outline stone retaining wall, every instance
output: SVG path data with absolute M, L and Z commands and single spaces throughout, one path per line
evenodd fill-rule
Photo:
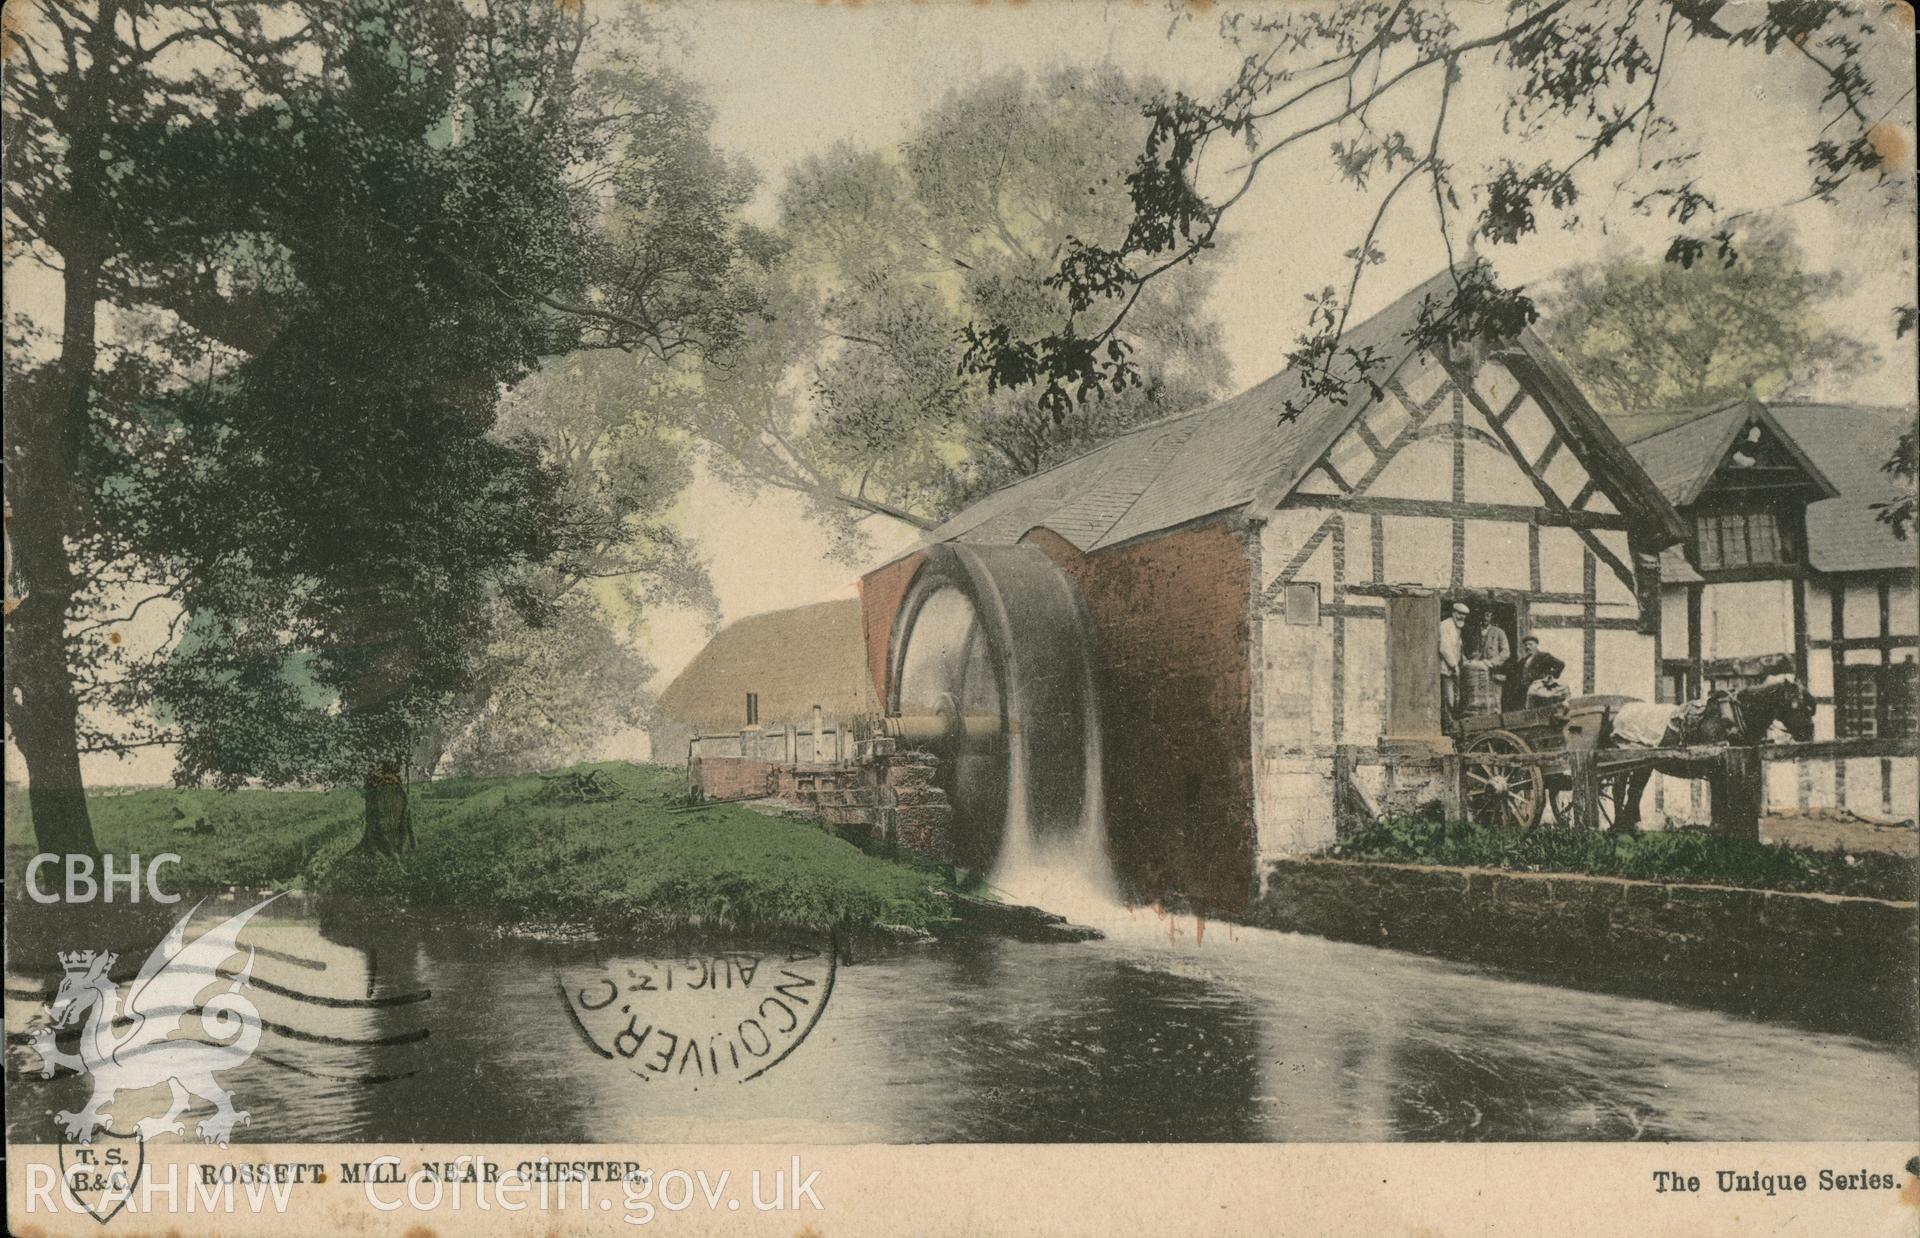
M 831 825 L 858 828 L 921 853 L 949 860 L 949 830 L 952 808 L 944 791 L 934 783 L 935 759 L 925 753 L 887 751 L 856 763 L 833 765 L 793 765 L 734 757 L 697 757 L 689 766 L 690 785 L 695 799 L 710 801 L 771 799 L 798 808 Z
M 1788 1017 L 1893 1041 L 1913 1038 L 1916 975 L 1920 965 L 1920 913 L 1913 902 L 1584 876 L 1317 859 L 1273 860 L 1252 920 L 1264 926 L 1505 967 L 1552 982 L 1714 1005 L 1755 1016 Z

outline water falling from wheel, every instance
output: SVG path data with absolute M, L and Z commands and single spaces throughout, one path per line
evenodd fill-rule
M 1071 579 L 1033 546 L 980 547 L 945 545 L 932 548 L 902 603 L 891 650 L 893 696 L 889 711 L 941 759 L 939 779 L 954 807 L 950 846 L 956 862 L 985 873 L 1007 897 L 1071 915 L 1108 911 L 1118 904 L 1117 885 L 1106 846 L 1099 712 L 1086 614 Z

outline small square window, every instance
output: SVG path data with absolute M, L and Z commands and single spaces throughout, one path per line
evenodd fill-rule
M 1874 738 L 1903 737 L 1913 734 L 1915 729 L 1914 694 L 1914 664 L 1910 661 L 1887 666 L 1855 665 L 1843 667 L 1836 721 L 1838 736 L 1842 738 Z
M 1284 593 L 1284 614 L 1288 625 L 1317 626 L 1319 622 L 1319 584 L 1311 582 L 1287 584 Z

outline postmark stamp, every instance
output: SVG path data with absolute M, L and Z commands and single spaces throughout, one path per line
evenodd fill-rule
M 623 1063 L 641 1081 L 694 1088 L 727 1082 L 750 1083 L 780 1064 L 800 1047 L 824 1015 L 837 974 L 837 951 L 832 944 L 787 942 L 760 948 L 735 948 L 678 955 L 622 958 L 596 968 L 559 969 L 555 983 L 570 1019 L 587 1048 L 602 1058 Z

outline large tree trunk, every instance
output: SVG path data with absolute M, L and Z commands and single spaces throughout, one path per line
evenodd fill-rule
M 78 535 L 82 490 L 78 466 L 89 429 L 97 359 L 97 310 L 108 243 L 100 209 L 102 169 L 100 134 L 110 118 L 111 93 L 117 85 L 120 0 L 103 0 L 84 38 L 90 59 L 83 88 L 67 100 L 70 180 L 58 213 L 58 234 L 41 238 L 59 255 L 64 297 L 60 353 L 50 375 L 37 374 L 6 402 L 5 475 L 13 578 L 7 582 L 7 678 L 5 716 L 26 765 L 36 841 L 42 852 L 97 854 L 80 766 L 77 692 L 67 634 L 69 612 L 80 585 L 68 553 L 68 539 Z
M 364 831 L 359 850 L 378 855 L 397 855 L 412 849 L 416 842 L 411 823 L 409 790 L 404 766 L 398 761 L 385 761 L 370 770 L 363 785 L 364 805 Z
M 36 842 L 42 852 L 96 854 L 79 760 L 78 699 L 69 658 L 66 622 L 78 585 L 67 549 L 77 507 L 77 464 L 89 414 L 96 353 L 96 304 L 99 282 L 99 263 L 88 254 L 68 252 L 65 256 L 62 352 L 51 374 L 20 383 L 7 402 L 6 477 L 16 596 L 8 598 L 6 719 L 26 765 Z
M 5 714 L 26 769 L 35 842 L 39 852 L 98 855 L 81 772 L 77 733 L 77 702 L 66 659 L 64 599 L 37 590 L 9 616 L 8 685 Z
M 409 774 L 412 744 L 408 743 L 387 755 L 370 756 L 363 782 L 364 812 L 363 837 L 355 850 L 369 855 L 392 856 L 411 850 L 415 842 L 410 817 Z M 413 661 L 407 649 L 390 647 L 371 667 L 342 690 L 343 706 L 348 714 L 372 716 L 393 705 Z

